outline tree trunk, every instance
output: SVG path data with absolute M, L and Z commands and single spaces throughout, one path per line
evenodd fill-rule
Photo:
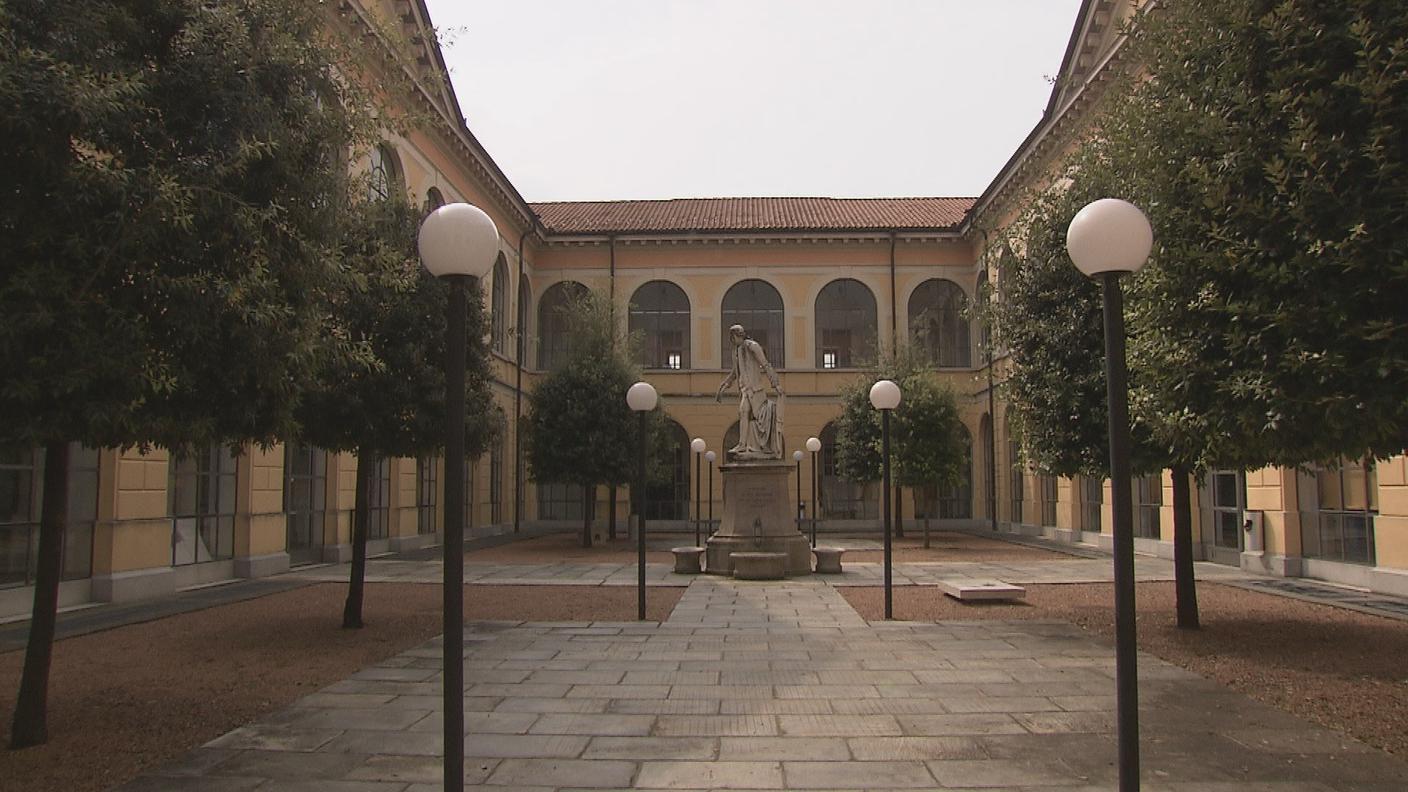
M 591 548 L 593 545 L 591 532 L 592 524 L 592 509 L 595 492 L 593 485 L 583 486 L 583 523 L 582 544 L 583 548 Z
M 610 485 L 609 490 L 608 521 L 608 540 L 614 541 L 616 537 L 617 503 L 618 489 L 616 485 Z
M 1192 553 L 1191 470 L 1175 466 L 1172 470 L 1173 488 L 1173 535 L 1176 594 L 1177 626 L 1182 629 L 1199 629 L 1200 625 Z
M 62 553 L 65 525 L 67 521 L 69 447 L 67 442 L 51 442 L 46 445 L 42 505 L 33 609 L 22 674 L 13 718 L 10 748 L 17 749 L 39 745 L 47 742 L 47 690 L 57 616 L 58 590 L 62 572 Z
M 363 627 L 362 612 L 367 546 L 369 511 L 369 490 L 372 484 L 372 472 L 375 466 L 374 460 L 362 449 L 357 454 L 352 538 L 353 554 L 348 592 L 344 610 L 342 627 L 346 629 L 359 629 Z
M 903 510 L 902 501 L 903 486 L 894 486 L 894 537 L 902 539 L 905 537 L 903 525 L 904 514 Z

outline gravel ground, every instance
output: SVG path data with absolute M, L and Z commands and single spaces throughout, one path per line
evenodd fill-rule
M 1198 590 L 1202 630 L 1182 631 L 1174 626 L 1174 583 L 1139 583 L 1136 596 L 1139 649 L 1303 718 L 1340 731 L 1398 756 L 1408 756 L 1408 622 L 1210 583 L 1200 583 Z M 983 620 L 1063 620 L 1101 636 L 1113 639 L 1113 586 L 1109 584 L 1028 585 L 1026 604 L 962 604 L 931 588 L 897 587 L 893 590 L 895 618 L 916 621 Z M 842 595 L 868 620 L 883 617 L 883 588 L 840 588 Z
M 625 538 L 595 542 L 592 548 L 582 548 L 580 531 L 564 533 L 556 533 L 534 538 L 515 541 L 500 545 L 468 551 L 465 558 L 466 563 L 519 565 L 551 563 L 628 563 L 637 561 L 637 545 Z M 654 550 L 647 548 L 647 563 L 673 564 L 673 555 L 667 550 Z M 683 546 L 692 544 L 693 536 L 681 534 L 669 546 Z M 664 537 L 654 537 L 647 532 L 648 544 L 661 543 Z
M 1067 560 L 1075 556 L 1060 551 L 1025 545 L 964 533 L 933 530 L 930 536 L 930 549 L 923 548 L 922 530 L 909 528 L 904 539 L 892 539 L 892 556 L 895 563 L 929 562 Z M 845 562 L 883 562 L 883 550 L 847 550 L 844 557 Z M 827 544 L 825 536 L 821 536 L 818 543 Z
M 363 667 L 416 646 L 441 632 L 441 587 L 432 585 L 368 584 L 364 615 L 367 626 L 358 632 L 339 629 L 345 585 L 325 584 L 60 641 L 56 645 L 50 684 L 49 743 L 19 752 L 6 750 L 23 654 L 17 650 L 0 656 L 0 790 L 79 792 L 104 789 L 131 779 L 145 769 L 162 766 L 215 737 L 354 673 Z M 633 620 L 637 612 L 634 588 L 555 586 L 467 586 L 465 611 L 468 619 L 534 621 Z M 647 595 L 648 619 L 664 620 L 677 602 L 684 589 L 652 588 Z

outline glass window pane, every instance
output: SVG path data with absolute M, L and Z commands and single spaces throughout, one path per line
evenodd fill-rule
M 822 368 L 842 368 L 866 365 L 874 362 L 877 330 L 877 311 L 875 297 L 868 287 L 855 279 L 839 279 L 828 284 L 818 295 L 815 305 L 817 365 Z
M 723 297 L 720 327 L 721 349 L 721 368 L 732 368 L 733 348 L 728 329 L 735 324 L 742 325 L 748 337 L 758 342 L 771 365 L 777 370 L 785 367 L 783 300 L 776 289 L 766 281 L 751 279 L 734 284 Z
M 688 298 L 681 288 L 669 281 L 649 281 L 637 289 L 631 299 L 628 316 L 629 331 L 642 335 L 641 365 L 647 368 L 688 368 L 690 364 L 690 307 Z

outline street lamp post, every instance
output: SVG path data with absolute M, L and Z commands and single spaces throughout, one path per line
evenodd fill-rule
M 448 288 L 446 344 L 445 539 L 443 546 L 443 691 L 444 781 L 445 790 L 463 790 L 464 765 L 463 556 L 465 429 L 466 286 L 471 278 L 480 278 L 489 272 L 498 253 L 499 235 L 491 218 L 479 208 L 465 203 L 453 203 L 438 208 L 423 221 L 418 236 L 418 247 L 424 266 L 433 275 L 443 280 Z
M 818 507 L 817 494 L 819 475 L 817 464 L 817 454 L 821 448 L 821 441 L 816 437 L 809 437 L 805 444 L 806 448 L 811 454 L 811 483 L 812 487 L 810 531 L 811 545 L 814 549 L 817 545 L 817 511 Z
M 713 520 L 712 516 L 713 510 L 713 487 L 712 483 L 714 463 L 716 459 L 716 453 L 711 450 L 705 453 L 705 458 L 709 465 L 708 484 L 708 490 L 709 494 L 707 510 L 707 518 L 711 533 L 713 529 Z M 695 545 L 698 546 L 698 541 Z
M 900 388 L 895 382 L 888 380 L 879 380 L 870 388 L 869 395 L 872 406 L 882 412 L 883 521 L 884 539 L 884 619 L 893 619 L 892 594 L 891 481 L 890 450 L 890 414 L 899 405 L 901 398 Z
M 802 522 L 806 516 L 804 495 L 802 487 L 801 474 L 801 463 L 804 455 L 802 450 L 793 451 L 793 458 L 795 463 L 797 496 L 796 521 L 799 532 L 802 527 Z
M 701 456 L 707 448 L 706 442 L 701 438 L 696 437 L 691 442 L 690 446 L 695 456 L 695 480 L 694 484 L 695 496 L 694 522 L 695 532 L 695 546 L 700 546 L 701 492 L 701 476 L 702 460 Z
M 639 417 L 638 429 L 638 467 L 633 499 L 635 503 L 637 536 L 638 564 L 638 620 L 645 621 L 646 615 L 645 548 L 644 499 L 646 473 L 647 421 L 648 413 L 656 408 L 658 395 L 654 387 L 645 382 L 637 382 L 628 389 L 626 397 L 629 408 L 637 413 Z
M 1088 277 L 1099 276 L 1102 282 L 1113 522 L 1116 634 L 1117 726 L 1118 743 L 1118 787 L 1121 792 L 1136 792 L 1139 788 L 1138 699 L 1132 511 L 1130 477 L 1130 441 L 1124 323 L 1120 274 L 1139 271 L 1149 256 L 1153 240 L 1151 225 L 1138 208 L 1123 200 L 1107 198 L 1094 201 L 1080 210 L 1069 224 L 1066 247 L 1075 266 Z

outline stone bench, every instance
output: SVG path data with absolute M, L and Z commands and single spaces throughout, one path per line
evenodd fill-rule
M 734 569 L 733 575 L 735 579 L 750 580 L 780 580 L 786 578 L 787 555 L 783 553 L 755 552 L 734 552 L 730 556 Z
M 846 548 L 826 546 L 818 546 L 812 549 L 816 559 L 815 571 L 819 574 L 842 574 L 842 556 Z
M 680 574 L 698 574 L 702 572 L 701 562 L 706 548 L 695 546 L 675 547 L 671 550 L 674 557 L 674 572 Z

